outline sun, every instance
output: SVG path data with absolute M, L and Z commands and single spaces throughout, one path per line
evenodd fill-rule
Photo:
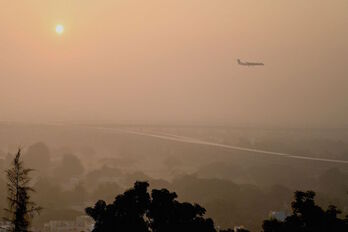
M 60 35 L 61 34 L 64 32 L 64 26 L 60 24 L 56 25 L 56 33 Z

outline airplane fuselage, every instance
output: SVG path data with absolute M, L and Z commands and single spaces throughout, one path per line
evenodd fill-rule
M 237 61 L 239 65 L 250 66 L 262 66 L 265 64 L 263 63 L 249 62 L 243 62 L 238 59 Z

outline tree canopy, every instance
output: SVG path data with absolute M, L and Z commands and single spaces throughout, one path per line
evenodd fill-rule
M 10 168 L 6 170 L 7 178 L 8 197 L 7 197 L 9 205 L 5 211 L 7 215 L 5 219 L 11 223 L 11 227 L 10 231 L 17 232 L 24 232 L 28 231 L 31 218 L 42 209 L 36 205 L 34 202 L 30 200 L 30 193 L 35 190 L 29 186 L 30 179 L 29 174 L 32 170 L 24 168 L 23 163 L 21 159 L 21 150 L 19 149 L 14 159 Z
M 315 192 L 311 191 L 304 192 L 298 191 L 295 194 L 295 198 L 291 205 L 292 207 L 292 214 L 286 218 L 283 222 L 273 219 L 269 220 L 265 220 L 263 224 L 263 231 L 266 232 L 330 232 L 328 231 L 341 232 L 348 231 L 348 220 L 337 217 L 342 213 L 334 206 L 329 206 L 327 210 L 323 210 L 320 206 L 316 205 L 314 200 L 315 196 Z
M 95 225 L 94 232 L 104 232 L 118 231 L 159 232 L 190 231 L 212 232 L 216 231 L 212 220 L 204 217 L 206 210 L 198 204 L 182 203 L 176 200 L 177 196 L 175 192 L 170 192 L 166 189 L 157 190 L 153 189 L 151 195 L 148 192 L 149 183 L 145 182 L 136 182 L 133 188 L 128 190 L 123 194 L 117 196 L 112 204 L 106 204 L 104 200 L 99 200 L 94 207 L 88 207 L 85 212 L 95 220 Z

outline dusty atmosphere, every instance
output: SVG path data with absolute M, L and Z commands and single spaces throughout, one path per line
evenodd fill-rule
M 321 1 L 315 0 L 146 0 L 43 0 L 21 1 L 0 0 L 0 209 L 0 231 L 27 232 L 175 232 L 179 231 L 220 232 L 348 232 L 348 92 L 348 0 Z

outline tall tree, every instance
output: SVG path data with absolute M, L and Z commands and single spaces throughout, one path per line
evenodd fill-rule
M 209 218 L 203 218 L 206 211 L 204 208 L 197 204 L 193 204 L 186 202 L 182 203 L 176 200 L 177 196 L 176 192 L 170 192 L 166 189 L 156 190 L 155 188 L 152 192 L 152 200 L 148 214 L 149 219 L 151 227 L 151 231 L 156 232 L 196 231 L 205 232 L 216 232 L 213 220 Z
M 7 209 L 5 209 L 7 215 L 4 219 L 12 223 L 11 232 L 27 232 L 30 224 L 30 222 L 34 215 L 40 211 L 42 207 L 38 207 L 35 203 L 30 200 L 30 193 L 35 190 L 29 186 L 31 179 L 28 174 L 34 169 L 28 169 L 24 168 L 23 163 L 21 159 L 21 149 L 19 149 L 12 163 L 10 168 L 6 172 L 7 176 L 8 200 L 9 205 Z
M 304 192 L 296 191 L 295 194 L 295 200 L 291 203 L 292 209 L 292 215 L 288 216 L 284 221 L 278 221 L 274 219 L 268 220 L 263 221 L 263 231 L 266 232 L 333 232 L 344 232 L 348 231 L 348 220 L 343 219 L 338 216 L 342 213 L 335 206 L 331 206 L 326 210 L 323 209 L 315 203 L 315 192 L 311 191 Z
M 147 190 L 149 184 L 145 182 L 136 182 L 133 188 L 128 190 L 123 194 L 118 195 L 113 203 L 107 205 L 104 200 L 99 200 L 94 207 L 90 207 L 86 209 L 86 213 L 90 216 L 95 220 L 95 224 L 93 232 L 111 232 L 115 231 L 126 232 L 149 232 L 148 224 L 145 215 L 150 203 L 150 196 Z
M 186 232 L 216 232 L 213 221 L 214 220 L 204 217 L 206 210 L 197 204 L 183 203 L 176 200 L 177 196 L 175 192 L 170 192 L 166 189 L 157 190 L 153 190 L 151 196 L 147 190 L 150 185 L 146 182 L 136 182 L 133 188 L 129 189 L 123 194 L 117 196 L 112 204 L 106 204 L 104 200 L 99 200 L 94 207 L 90 207 L 86 209 L 86 213 L 95 220 L 95 226 L 92 232 L 112 232 L 116 231 L 125 232 L 131 232 L 135 231 L 140 232 L 175 232 L 179 231 Z

